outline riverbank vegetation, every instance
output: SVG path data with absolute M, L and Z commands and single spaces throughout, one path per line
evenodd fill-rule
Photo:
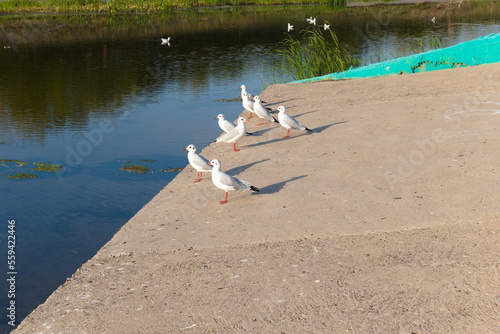
M 281 58 L 281 65 L 272 69 L 275 77 L 277 73 L 285 79 L 299 80 L 347 70 L 352 67 L 356 67 L 361 65 L 361 60 L 352 55 L 345 47 L 340 44 L 336 34 L 330 30 L 323 31 L 319 26 L 313 29 L 302 30 L 299 37 L 295 37 L 290 35 L 278 44 L 275 51 Z M 330 25 L 326 21 L 324 25 Z
M 10 0 L 0 2 L 0 12 L 12 13 L 29 12 L 106 12 L 110 13 L 129 12 L 146 12 L 168 10 L 179 8 L 208 7 L 219 6 L 270 5 L 320 4 L 325 4 L 339 6 L 345 6 L 347 0 L 316 0 L 312 1 L 302 0 L 107 0 L 43 0 L 39 1 L 31 0 Z

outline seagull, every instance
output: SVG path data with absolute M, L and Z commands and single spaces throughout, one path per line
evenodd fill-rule
M 288 138 L 290 133 L 291 128 L 292 129 L 297 130 L 303 130 L 312 131 L 293 118 L 287 114 L 286 115 L 285 107 L 283 106 L 279 106 L 277 110 L 279 110 L 278 118 L 280 125 L 287 129 L 286 135 L 282 138 Z
M 215 143 L 220 142 L 233 143 L 233 150 L 236 152 L 241 150 L 237 148 L 236 143 L 240 138 L 244 137 L 246 133 L 246 129 L 245 122 L 249 121 L 243 117 L 239 117 L 237 126 L 229 132 L 222 135 L 213 142 Z
M 293 24 L 292 26 L 289 22 L 288 25 L 288 32 L 292 31 L 293 29 Z
M 313 18 L 311 17 L 306 20 L 311 24 L 316 25 L 316 18 Z
M 161 45 L 165 45 L 165 44 L 169 46 L 170 46 L 170 37 L 166 37 L 168 38 L 161 38 Z
M 219 114 L 215 119 L 218 119 L 218 124 L 221 129 L 225 132 L 227 133 L 231 131 L 231 130 L 235 128 L 235 125 L 227 120 L 225 118 L 223 114 Z
M 273 122 L 278 123 L 278 119 L 277 121 L 274 116 L 270 114 L 266 107 L 263 106 L 260 100 L 260 96 L 255 96 L 254 108 L 254 112 L 260 117 L 260 123 L 256 124 L 258 125 L 262 125 L 265 118 Z
M 244 108 L 244 110 L 246 110 L 250 112 L 250 114 L 249 118 L 253 118 L 252 117 L 254 111 L 253 106 L 254 108 L 254 103 L 249 97 L 248 93 L 243 93 L 241 97 L 242 97 L 242 104 Z
M 221 164 L 218 159 L 214 159 L 208 164 L 213 166 L 212 173 L 212 181 L 215 186 L 220 189 L 225 191 L 225 195 L 224 199 L 218 203 L 223 204 L 227 203 L 228 195 L 228 191 L 246 191 L 250 190 L 254 191 L 259 192 L 259 189 L 253 186 L 249 183 L 245 181 L 240 180 L 233 176 L 221 171 Z
M 241 90 L 241 96 L 246 93 L 247 94 L 249 99 L 252 100 L 253 100 L 254 96 L 246 90 L 246 86 L 244 85 L 242 85 L 240 86 Z
M 207 166 L 209 160 L 196 153 L 196 147 L 192 144 L 183 149 L 184 151 L 188 151 L 188 160 L 190 164 L 198 173 L 198 177 L 194 182 L 196 183 L 201 181 L 203 172 L 211 172 L 212 168 Z
M 330 29 L 330 24 L 325 23 L 324 25 L 324 29 L 325 31 Z

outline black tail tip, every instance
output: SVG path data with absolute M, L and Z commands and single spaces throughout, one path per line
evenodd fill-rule
M 305 130 L 308 131 L 312 132 L 312 130 L 306 127 Z
M 252 135 L 254 134 L 250 132 L 246 132 L 247 135 Z
M 253 191 L 259 192 L 261 190 L 259 188 L 252 186 L 249 188 Z

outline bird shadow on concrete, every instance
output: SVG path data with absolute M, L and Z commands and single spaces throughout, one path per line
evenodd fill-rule
M 263 128 L 257 129 L 257 130 L 252 132 L 252 135 L 255 136 L 260 136 L 269 131 L 273 129 L 274 129 L 274 127 L 271 127 L 267 128 Z
M 309 176 L 307 175 L 302 175 L 300 176 L 292 177 L 292 178 L 280 182 L 265 186 L 259 189 L 259 194 L 270 194 L 279 192 L 287 183 L 303 178 Z
M 224 171 L 227 173 L 231 175 L 236 175 L 241 173 L 245 170 L 259 163 L 260 163 L 271 160 L 268 158 L 269 159 L 264 159 L 246 164 L 241 166 L 231 168 L 231 169 Z
M 291 99 L 279 101 L 277 102 L 268 102 L 264 103 L 266 107 L 269 106 L 280 105 L 288 102 L 291 101 L 295 100 L 295 98 L 291 98 Z
M 338 122 L 322 126 L 321 127 L 317 127 L 313 129 L 312 130 L 313 133 L 320 133 L 325 130 L 332 126 L 334 126 L 346 123 L 349 121 L 341 121 L 339 122 Z

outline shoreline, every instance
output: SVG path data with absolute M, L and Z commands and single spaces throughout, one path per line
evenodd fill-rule
M 494 102 L 500 100 L 500 63 L 408 75 L 340 81 L 271 85 L 260 95 L 275 108 L 283 103 L 291 115 L 313 130 L 312 135 L 293 130 L 291 138 L 283 139 L 284 129 L 271 123 L 257 127 L 253 118 L 248 127 L 255 134 L 242 139 L 239 153 L 231 152 L 229 144 L 211 144 L 200 152 L 206 159 L 220 158 L 223 170 L 262 189 L 260 193 L 230 193 L 228 204 L 218 204 L 223 192 L 215 188 L 206 174 L 200 184 L 193 183 L 196 172 L 189 166 L 123 226 L 102 249 L 18 326 L 13 333 L 62 332 L 114 333 L 127 331 L 147 333 L 189 331 L 194 332 L 251 332 L 259 329 L 289 332 L 320 331 L 327 329 L 388 333 L 413 332 L 465 333 L 494 332 L 499 329 L 495 297 L 500 291 L 495 262 L 499 251 L 500 191 L 498 143 L 500 136 Z

